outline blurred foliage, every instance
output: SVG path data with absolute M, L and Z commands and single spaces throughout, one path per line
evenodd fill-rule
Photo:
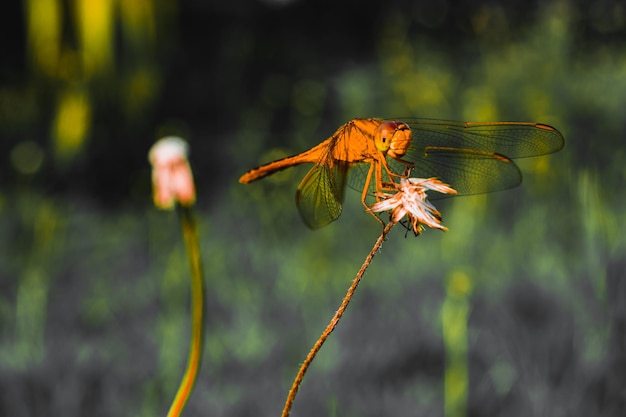
M 293 195 L 306 168 L 296 168 L 247 186 L 237 184 L 238 175 L 260 163 L 310 148 L 351 118 L 411 116 L 469 120 L 530 120 L 555 125 L 566 137 L 566 148 L 558 154 L 518 162 L 526 177 L 521 187 L 506 192 L 437 201 L 449 233 L 430 231 L 413 240 L 397 227 L 371 265 L 345 317 L 314 362 L 294 405 L 294 415 L 453 415 L 454 401 L 467 404 L 467 415 L 624 415 L 626 411 L 626 242 L 619 227 L 626 221 L 624 119 L 626 80 L 626 6 L 614 0 L 483 3 L 464 1 L 343 2 L 292 0 L 178 2 L 167 0 L 26 0 L 3 7 L 2 39 L 9 39 L 0 68 L 0 415 L 164 415 L 184 367 L 188 336 L 188 268 L 176 216 L 152 209 L 146 152 L 155 139 L 172 133 L 189 139 L 198 186 L 199 216 L 209 304 L 203 368 L 185 415 L 278 415 L 300 362 L 337 307 L 349 283 L 379 233 L 379 225 L 363 212 L 357 192 L 347 191 L 343 216 L 332 225 L 311 233 L 299 219 Z
M 471 280 L 468 275 L 460 271 L 454 271 L 448 279 L 446 291 L 446 298 L 441 307 L 442 332 L 444 344 L 446 348 L 446 366 L 444 382 L 445 396 L 445 416 L 465 416 L 467 411 L 468 379 L 468 370 L 467 349 L 468 339 L 467 335 L 470 304 L 469 300 L 471 291 Z

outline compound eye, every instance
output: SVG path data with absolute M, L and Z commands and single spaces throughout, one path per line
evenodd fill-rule
M 379 151 L 386 152 L 389 148 L 391 139 L 393 135 L 397 128 L 397 124 L 392 121 L 387 121 L 380 124 L 377 129 L 375 136 L 375 142 L 376 146 Z

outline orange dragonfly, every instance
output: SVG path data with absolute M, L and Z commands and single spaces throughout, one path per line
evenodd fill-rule
M 397 120 L 365 118 L 352 120 L 342 126 L 329 138 L 307 151 L 266 164 L 248 171 L 239 179 L 239 183 L 249 183 L 281 170 L 303 163 L 315 164 L 301 181 L 296 194 L 296 202 L 304 222 L 311 228 L 322 227 L 337 219 L 341 213 L 345 185 L 360 191 L 364 207 L 369 207 L 368 199 L 375 198 L 378 191 L 393 189 L 399 178 L 411 176 L 427 178 L 434 177 L 448 184 L 461 195 L 476 194 L 512 188 L 520 184 L 522 180 L 521 172 L 512 159 L 546 154 L 561 150 L 565 141 L 559 131 L 548 125 L 530 122 L 460 122 L 430 119 L 409 119 Z

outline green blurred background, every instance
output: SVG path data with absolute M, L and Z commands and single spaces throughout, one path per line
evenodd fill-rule
M 300 363 L 338 306 L 350 282 L 381 229 L 362 209 L 357 191 L 348 191 L 342 217 L 326 228 L 310 232 L 299 219 L 293 193 L 307 168 L 292 169 L 248 186 L 237 184 L 238 175 L 260 163 L 310 148 L 351 118 L 409 116 L 481 121 L 528 120 L 554 125 L 566 136 L 566 148 L 557 154 L 520 161 L 525 183 L 511 191 L 438 201 L 448 233 L 429 230 L 414 239 L 397 227 L 374 260 L 343 320 L 311 366 L 294 405 L 293 416 L 619 416 L 626 415 L 626 240 L 619 229 L 625 221 L 626 4 L 611 0 L 508 1 L 320 1 L 26 0 L 4 4 L 1 19 L 0 112 L 0 416 L 164 416 L 182 375 L 188 347 L 189 271 L 176 212 L 159 212 L 152 206 L 147 151 L 157 138 L 174 133 L 189 140 L 198 190 L 198 213 L 208 298 L 207 338 L 201 374 L 184 416 L 277 416 Z

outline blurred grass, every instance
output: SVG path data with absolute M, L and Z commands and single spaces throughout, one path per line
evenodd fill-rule
M 375 258 L 344 319 L 313 364 L 294 405 L 294 415 L 444 415 L 447 355 L 464 351 L 468 362 L 456 361 L 459 370 L 466 366 L 468 415 L 622 415 L 626 408 L 624 367 L 626 242 L 619 228 L 626 220 L 624 123 L 626 52 L 622 44 L 624 7 L 607 1 L 588 10 L 571 1 L 542 2 L 531 21 L 515 27 L 503 6 L 482 6 L 471 15 L 469 32 L 452 45 L 440 41 L 415 13 L 390 10 L 378 16 L 371 58 L 355 64 L 348 51 L 328 77 L 314 53 L 291 72 L 260 63 L 253 74 L 244 70 L 262 45 L 288 55 L 278 44 L 255 43 L 255 28 L 218 39 L 225 47 L 209 51 L 231 73 L 207 83 L 224 83 L 221 95 L 193 80 L 204 77 L 183 62 L 185 77 L 168 77 L 157 58 L 166 33 L 184 48 L 185 29 L 164 16 L 175 7 L 145 0 L 101 16 L 101 25 L 81 27 L 81 36 L 100 27 L 100 35 L 71 49 L 59 33 L 59 25 L 66 24 L 58 2 L 47 1 L 48 19 L 26 2 L 30 74 L 22 84 L 6 82 L 0 86 L 0 130 L 7 155 L 0 201 L 0 415 L 163 415 L 184 367 L 188 330 L 188 273 L 176 217 L 151 209 L 145 154 L 154 131 L 184 115 L 192 137 L 192 159 L 197 167 L 203 256 L 207 271 L 208 321 L 203 367 L 186 415 L 253 415 L 278 413 L 300 362 L 338 306 L 338 302 L 379 232 L 379 225 L 363 212 L 357 193 L 349 189 L 340 221 L 311 233 L 299 220 L 293 193 L 307 168 L 293 169 L 246 187 L 237 183 L 238 174 L 262 162 L 303 150 L 326 138 L 342 123 L 357 116 L 409 116 L 475 120 L 534 120 L 556 126 L 566 137 L 566 148 L 558 154 L 519 162 L 526 177 L 521 188 L 494 194 L 437 201 L 449 233 L 428 231 L 415 240 L 398 227 Z M 77 183 L 94 174 L 87 155 L 105 151 L 113 140 L 108 119 L 143 136 L 128 156 L 106 162 L 110 173 L 132 158 L 140 166 L 123 186 L 133 190 L 116 205 L 106 205 L 90 194 L 54 191 L 55 170 L 70 172 Z M 461 322 L 450 321 L 453 304 L 445 284 L 458 273 L 467 274 L 474 288 L 463 301 Z M 233 111 L 217 122 L 196 100 L 201 96 Z M 173 98 L 179 89 L 190 111 L 166 107 L 159 101 Z M 109 27 L 120 24 L 123 54 L 110 51 L 118 46 Z M 455 341 L 454 326 L 466 325 L 466 335 Z M 254 76 L 258 89 L 243 95 L 250 80 Z M 106 101 L 119 93 L 119 107 Z M 59 151 L 68 158 L 58 165 Z

